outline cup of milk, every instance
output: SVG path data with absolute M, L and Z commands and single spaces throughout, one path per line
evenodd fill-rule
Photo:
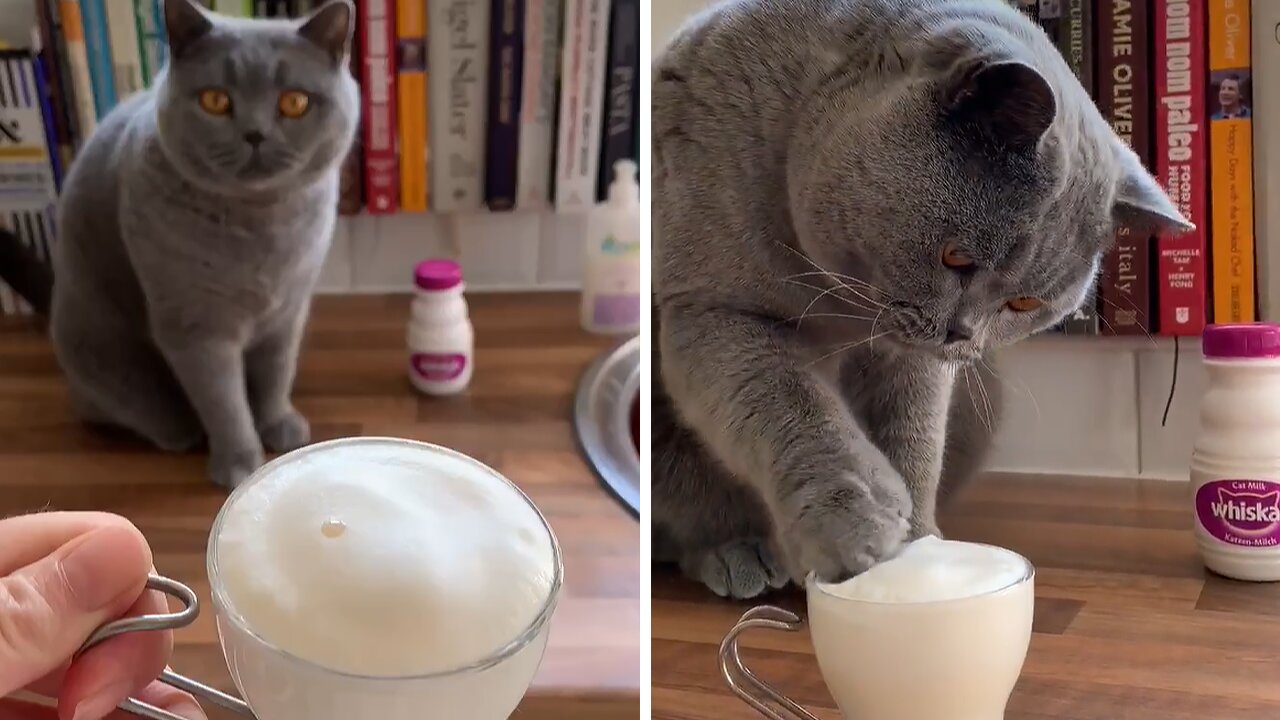
M 824 583 L 811 576 L 806 581 L 808 622 L 819 670 L 843 718 L 860 720 L 1001 720 L 1024 663 L 1031 637 L 1034 600 L 1034 568 L 1028 560 L 1012 551 L 988 545 L 939 539 L 931 536 L 912 542 L 898 556 L 842 583 Z M 769 719 L 817 718 L 759 678 L 742 663 L 737 644 L 740 634 L 753 628 L 799 631 L 802 622 L 792 613 L 769 605 L 750 609 L 725 637 L 720 654 L 722 674 L 735 693 Z
M 425 716 L 466 720 L 505 720 L 524 696 L 541 662 L 563 577 L 562 557 L 553 531 L 529 498 L 501 474 L 472 458 L 438 446 L 401 439 L 358 437 L 313 444 L 264 465 L 232 494 L 215 520 L 210 539 L 208 570 L 219 638 L 236 687 L 259 720 L 419 720 Z

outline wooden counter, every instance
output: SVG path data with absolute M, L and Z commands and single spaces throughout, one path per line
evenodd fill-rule
M 992 476 L 973 484 L 954 501 L 940 526 L 949 537 L 998 544 L 1024 553 L 1037 567 L 1037 603 L 1033 641 L 1005 720 L 1253 720 L 1280 717 L 1280 585 L 1238 583 L 1207 574 L 1198 561 L 1191 532 L 1189 489 L 1185 483 L 1114 481 L 1077 478 Z M 654 571 L 653 718 L 663 720 L 744 720 L 761 717 L 731 694 L 719 677 L 715 652 L 722 636 L 751 604 L 722 601 L 668 571 Z M 743 636 L 743 656 L 748 666 L 826 720 L 839 718 L 821 681 L 807 635 L 754 630 Z M 796 592 L 769 595 L 767 602 L 803 612 L 803 599 Z
M 542 669 L 516 718 L 558 720 L 636 718 L 639 713 L 639 525 L 599 485 L 579 454 L 569 421 L 573 392 L 586 365 L 613 343 L 578 331 L 576 294 L 481 295 L 471 299 L 478 349 L 474 382 L 466 396 L 432 400 L 415 395 L 405 376 L 407 297 L 322 297 L 317 302 L 300 368 L 295 403 L 312 421 L 315 440 L 354 435 L 391 435 L 430 441 L 463 451 L 495 467 L 528 492 L 552 524 L 565 554 L 566 581 Z M 209 527 L 226 494 L 203 478 L 203 456 L 169 456 L 151 450 L 130 439 L 106 436 L 79 425 L 70 413 L 64 385 L 43 332 L 24 320 L 0 320 L 0 517 L 47 508 L 106 510 L 130 517 L 154 546 L 158 571 L 195 587 L 207 604 L 198 624 L 178 633 L 174 669 L 229 691 L 231 687 L 208 606 L 205 552 Z M 211 710 L 211 720 L 231 717 Z

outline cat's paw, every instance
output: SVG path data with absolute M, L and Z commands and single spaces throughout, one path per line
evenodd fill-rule
M 692 579 L 702 583 L 719 596 L 740 599 L 753 598 L 766 592 L 770 589 L 778 589 L 786 585 L 790 578 L 776 559 L 765 541 L 757 539 L 744 539 L 727 542 L 716 547 L 687 552 L 680 563 L 683 572 Z
M 263 463 L 264 457 L 261 449 L 246 449 L 235 451 L 215 451 L 211 453 L 207 466 L 207 470 L 210 480 L 220 486 L 233 491 L 238 486 Z
M 946 539 L 942 532 L 935 523 L 931 522 L 926 523 L 914 521 L 911 524 L 911 531 L 909 535 L 909 541 L 913 541 L 928 536 L 933 536 L 939 539 Z
M 280 418 L 261 427 L 259 431 L 260 437 L 266 448 L 273 452 L 282 453 L 291 451 L 310 443 L 311 433 L 309 423 L 297 410 L 290 407 Z
M 893 556 L 909 538 L 911 530 L 912 501 L 904 483 L 896 476 L 870 481 L 851 475 L 812 486 L 799 492 L 783 526 L 783 539 L 789 554 L 793 571 L 800 579 L 812 571 L 820 579 L 830 582 L 840 581 L 861 573 L 878 563 Z

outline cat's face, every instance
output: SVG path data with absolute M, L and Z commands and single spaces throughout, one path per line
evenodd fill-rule
M 1064 107 L 1044 76 L 1024 63 L 952 63 L 936 77 L 913 80 L 858 108 L 833 97 L 790 170 L 793 220 L 802 250 L 824 269 L 849 277 L 849 312 L 876 318 L 875 331 L 896 345 L 955 362 L 975 362 L 987 349 L 1010 344 L 1050 327 L 1091 297 L 1101 255 L 1110 245 L 1118 218 L 1152 227 L 1187 229 L 1184 221 L 1156 183 L 1093 108 Z M 1088 102 L 1080 92 L 1066 93 L 1067 102 Z
M 228 191 L 253 193 L 309 182 L 333 169 L 347 153 L 359 122 L 359 94 L 347 60 L 355 15 L 349 0 L 334 0 L 303 21 L 228 19 L 208 15 L 185 0 L 165 0 L 166 24 L 170 45 L 170 60 L 158 94 L 158 118 L 162 142 L 171 160 L 193 181 Z

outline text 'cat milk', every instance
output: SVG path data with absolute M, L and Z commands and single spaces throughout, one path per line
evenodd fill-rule
M 1215 572 L 1241 581 L 1280 581 L 1280 323 L 1210 324 L 1203 333 L 1202 344 L 1207 383 L 1200 405 L 1199 427 L 1191 459 L 1190 476 L 1194 492 L 1195 532 L 1205 567 Z

